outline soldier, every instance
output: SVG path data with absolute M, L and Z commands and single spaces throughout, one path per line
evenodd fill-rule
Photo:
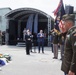
M 58 35 L 57 34 L 53 36 L 53 51 L 54 55 L 53 59 L 58 59 Z
M 53 51 L 54 55 L 53 59 L 58 59 L 58 46 L 59 40 L 58 40 L 60 33 L 59 31 L 54 28 L 55 29 L 51 30 L 51 34 L 53 37 L 52 44 L 53 42 Z
M 74 15 L 68 15 L 64 17 L 64 27 L 67 33 L 66 36 L 64 48 L 64 57 L 62 61 L 62 63 L 61 70 L 65 72 L 66 74 L 67 75 L 76 75 L 76 27 L 74 25 Z

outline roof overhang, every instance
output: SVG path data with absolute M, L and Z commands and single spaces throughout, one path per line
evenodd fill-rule
M 41 17 L 46 18 L 53 18 L 51 16 L 40 10 L 32 8 L 18 8 L 20 9 L 16 9 L 11 11 L 5 15 L 6 17 L 6 18 L 14 20 L 26 20 L 29 16 L 31 14 L 37 14 Z

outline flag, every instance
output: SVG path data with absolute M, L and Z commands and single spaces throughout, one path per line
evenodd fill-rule
M 60 20 L 60 19 L 57 15 L 54 22 L 54 28 L 58 30 L 59 30 L 59 25 L 58 27 Z
M 34 20 L 34 33 L 38 33 L 38 14 L 36 14 Z
M 29 29 L 32 33 L 33 24 L 33 20 L 34 14 L 31 14 L 28 19 L 27 21 L 26 28 L 27 29 Z
M 63 2 L 63 0 L 60 0 L 59 4 L 58 5 L 58 6 L 54 12 L 54 14 L 56 17 L 54 24 L 54 28 L 58 30 L 59 30 L 59 26 L 58 26 L 60 21 L 62 18 L 62 17 L 65 13 Z
M 65 14 L 64 5 L 63 4 L 63 0 L 60 0 L 60 1 L 57 8 L 55 9 L 53 13 L 54 13 L 55 16 L 60 15 L 61 16 Z

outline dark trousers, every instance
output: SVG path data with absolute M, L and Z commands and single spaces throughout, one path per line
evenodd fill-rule
M 30 53 L 30 51 L 32 44 L 31 42 L 26 42 L 26 54 L 29 55 Z
M 34 42 L 34 46 L 33 44 L 34 48 L 34 52 L 36 52 L 36 43 L 37 43 L 35 39 Z
M 42 47 L 42 52 L 44 52 L 44 42 L 38 42 L 38 49 L 40 54 L 40 47 Z
M 51 44 L 51 47 L 53 53 L 53 44 Z

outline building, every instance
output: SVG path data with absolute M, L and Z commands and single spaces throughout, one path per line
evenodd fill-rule
M 38 33 L 41 28 L 44 32 L 45 30 L 45 32 L 47 35 L 46 36 L 46 40 L 45 44 L 49 46 L 50 44 L 50 35 L 48 35 L 49 31 L 53 28 L 54 24 L 54 20 L 51 16 L 40 10 L 32 8 L 21 8 L 13 10 L 6 14 L 6 19 L 8 20 L 6 30 L 6 44 L 11 45 L 15 45 L 19 43 L 20 41 L 23 42 L 23 29 L 26 28 L 30 28 L 30 29 L 33 34 L 35 29 L 36 33 Z
M 0 30 L 2 31 L 6 31 L 6 27 L 7 19 L 5 18 L 5 14 L 6 14 L 12 10 L 9 8 L 0 8 Z

